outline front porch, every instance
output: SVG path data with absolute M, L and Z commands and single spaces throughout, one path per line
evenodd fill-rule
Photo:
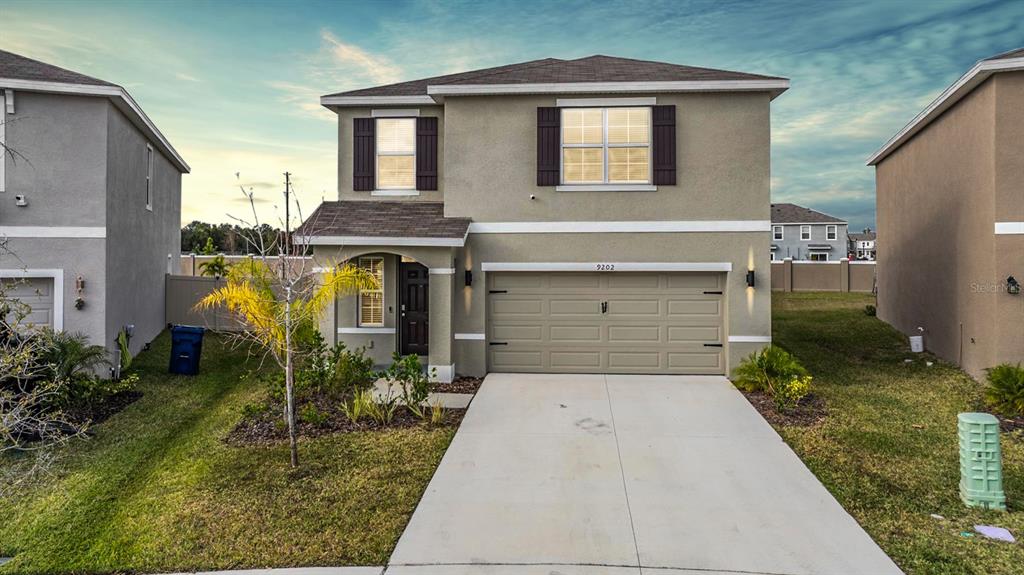
M 464 245 L 469 220 L 464 218 L 444 218 L 443 204 L 422 202 L 367 201 L 363 202 L 325 202 L 303 225 L 297 233 L 303 242 L 311 246 L 317 267 L 327 267 L 347 263 L 361 266 L 378 276 L 380 288 L 338 299 L 321 318 L 320 329 L 327 343 L 341 342 L 351 348 L 363 348 L 376 364 L 390 364 L 393 353 L 421 355 L 430 370 L 436 370 L 438 381 L 445 383 L 454 380 L 456 370 L 453 358 L 453 313 L 455 250 Z

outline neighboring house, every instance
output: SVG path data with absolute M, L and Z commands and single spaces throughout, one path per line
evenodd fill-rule
M 785 259 L 817 261 L 838 261 L 847 256 L 847 222 L 829 215 L 804 207 L 789 203 L 776 203 L 771 205 L 772 238 L 770 249 L 770 261 L 780 261 Z
M 869 228 L 865 228 L 862 233 L 853 233 L 849 234 L 849 253 L 853 259 L 872 261 L 876 260 L 876 233 Z
M 115 337 L 124 326 L 134 326 L 131 350 L 136 351 L 165 328 L 164 305 L 165 274 L 178 263 L 180 239 L 180 174 L 188 172 L 188 166 L 123 87 L 0 50 L 0 142 L 11 151 L 0 160 L 0 236 L 5 237 L 12 254 L 0 254 L 0 277 L 7 278 L 12 293 L 32 307 L 29 322 L 87 335 L 91 342 L 116 350 Z
M 770 102 L 789 87 L 787 79 L 603 56 L 573 60 L 547 59 L 324 96 L 320 101 L 339 118 L 339 201 L 324 202 L 296 233 L 311 244 L 318 263 L 352 261 L 378 275 L 382 288 L 338 301 L 320 326 L 329 339 L 367 347 L 376 361 L 385 362 L 393 352 L 424 355 L 441 380 L 489 371 L 724 374 L 744 356 L 769 343 L 771 335 L 769 250 Z
M 979 61 L 873 155 L 867 163 L 876 167 L 877 213 L 878 234 L 886 240 L 885 250 L 878 252 L 878 316 L 910 336 L 923 332 L 926 349 L 957 363 L 978 378 L 984 369 L 1003 362 L 1024 362 L 1024 298 L 1015 286 L 1024 279 L 1024 160 L 1024 138 L 1020 135 L 1024 120 L 1024 48 Z

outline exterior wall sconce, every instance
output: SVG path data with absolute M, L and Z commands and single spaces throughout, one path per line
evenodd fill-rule
M 1019 282 L 1011 275 L 1006 279 L 1007 293 L 1014 295 L 1019 295 L 1021 290 L 1021 286 Z
M 75 283 L 76 295 L 74 306 L 76 310 L 82 310 L 85 305 L 84 295 L 85 283 L 84 277 L 80 275 L 76 279 Z
M 472 271 L 470 270 L 466 270 L 465 273 L 465 286 L 469 287 L 470 286 L 472 285 Z
M 755 287 L 755 274 L 754 270 L 748 270 L 746 277 L 746 285 L 751 288 Z

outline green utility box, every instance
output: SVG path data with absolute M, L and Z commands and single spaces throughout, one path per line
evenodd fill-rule
M 958 418 L 958 428 L 961 472 L 960 495 L 963 502 L 970 507 L 979 507 L 987 509 L 1006 510 L 1006 500 L 1002 482 L 1001 455 L 999 439 L 999 420 L 992 415 L 985 413 L 959 413 Z

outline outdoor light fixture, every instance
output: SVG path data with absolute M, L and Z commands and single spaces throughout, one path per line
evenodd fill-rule
M 467 287 L 472 285 L 472 271 L 470 270 L 466 270 L 465 273 L 465 286 L 468 286 Z
M 754 270 L 748 270 L 746 277 L 746 282 L 747 286 L 751 288 L 755 287 L 755 274 Z
M 1007 293 L 1014 295 L 1019 295 L 1021 290 L 1021 286 L 1019 282 L 1011 274 L 1006 280 Z

